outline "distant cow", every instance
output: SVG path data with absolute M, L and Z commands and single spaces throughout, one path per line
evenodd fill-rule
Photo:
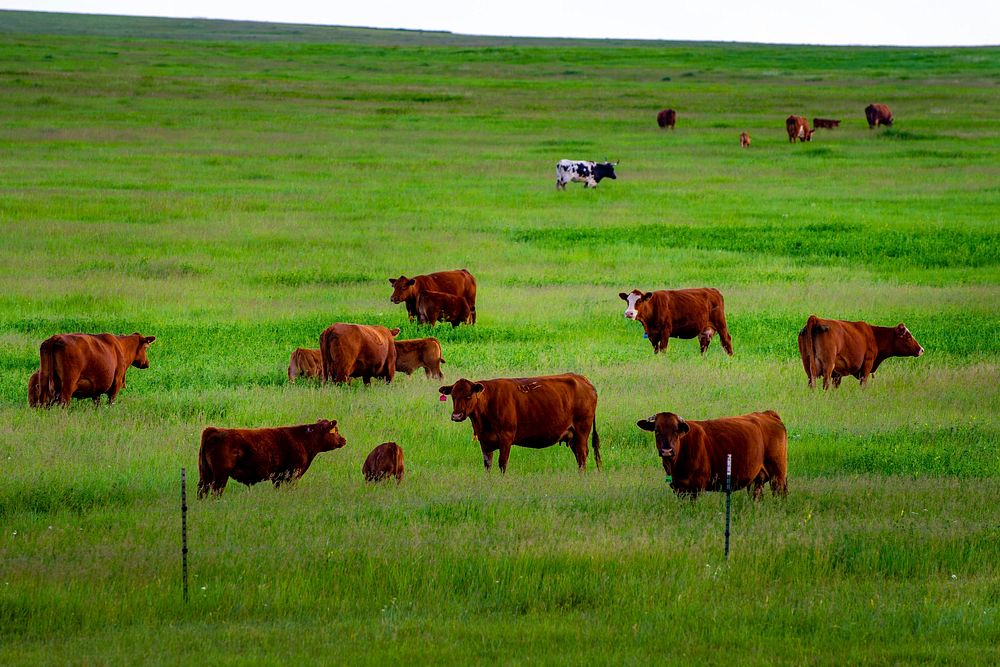
M 723 295 L 715 288 L 696 288 L 695 289 L 663 290 L 645 292 L 635 289 L 628 293 L 619 293 L 620 298 L 628 302 L 624 314 L 625 318 L 640 321 L 655 353 L 667 350 L 669 338 L 689 339 L 698 337 L 702 355 L 706 351 L 715 332 L 719 333 L 721 344 L 729 356 L 733 355 L 732 343 L 725 317 Z
M 813 127 L 819 129 L 817 128 L 833 129 L 839 126 L 841 121 L 840 120 L 819 118 L 813 118 Z
M 740 137 L 740 148 L 749 148 L 751 144 L 751 140 L 750 135 L 746 132 L 741 132 Z
M 343 384 L 353 377 L 361 377 L 366 385 L 370 384 L 371 378 L 381 378 L 388 382 L 392 382 L 395 372 L 396 351 L 393 337 L 401 331 L 397 328 L 391 330 L 386 327 L 343 323 L 336 323 L 327 328 L 321 335 L 320 340 L 324 382 L 331 381 Z
M 676 111 L 672 109 L 666 109 L 660 111 L 657 116 L 657 123 L 660 128 L 668 128 L 672 130 L 675 128 L 676 118 Z
M 207 427 L 202 432 L 199 459 L 198 497 L 203 499 L 210 491 L 218 497 L 223 493 L 229 478 L 249 486 L 268 479 L 277 488 L 281 483 L 295 481 L 303 475 L 317 454 L 343 447 L 347 443 L 337 430 L 337 421 L 322 419 L 313 424 L 259 429 L 234 429 Z
M 798 335 L 798 343 L 800 355 L 810 388 L 815 387 L 815 378 L 823 377 L 823 389 L 829 389 L 831 378 L 835 387 L 839 387 L 842 377 L 851 376 L 859 378 L 861 386 L 866 386 L 869 376 L 874 373 L 885 359 L 896 356 L 920 356 L 925 352 L 902 322 L 894 327 L 874 326 L 862 321 L 847 321 L 824 319 L 811 315 Z
M 577 161 L 562 159 L 557 164 L 557 178 L 556 185 L 557 189 L 565 190 L 566 184 L 570 182 L 583 182 L 586 188 L 596 188 L 599 182 L 604 178 L 617 179 L 614 169 L 618 162 L 613 163 L 607 162 L 600 163 L 589 161 Z
M 289 381 L 294 383 L 299 376 L 303 376 L 309 378 L 322 378 L 323 374 L 322 359 L 321 351 L 318 349 L 297 348 L 291 355 L 288 371 Z
M 392 477 L 396 478 L 397 484 L 401 482 L 404 475 L 404 458 L 402 449 L 396 442 L 387 442 L 381 444 L 373 449 L 364 462 L 362 469 L 365 480 L 369 482 L 377 482 Z
M 443 379 L 440 365 L 446 363 L 442 356 L 442 349 L 438 339 L 431 337 L 418 339 L 402 340 L 395 340 L 396 354 L 396 371 L 409 375 L 419 368 L 423 368 L 427 377 Z
M 791 115 L 786 120 L 786 128 L 790 142 L 795 143 L 796 139 L 805 142 L 809 142 L 815 130 L 810 130 L 806 117 Z
M 36 371 L 30 376 L 28 386 L 28 401 L 30 407 L 42 407 L 41 389 L 39 379 L 40 371 Z
M 883 104 L 876 103 L 868 105 L 865 109 L 865 114 L 870 130 L 881 125 L 891 127 L 893 123 L 893 116 L 889 108 Z
M 596 465 L 601 466 L 600 443 L 595 421 L 597 391 L 586 377 L 571 373 L 561 375 L 510 379 L 504 378 L 474 382 L 462 378 L 453 385 L 439 387 L 442 395 L 451 395 L 453 402 L 452 421 L 460 422 L 470 418 L 473 429 L 473 438 L 479 441 L 486 470 L 491 470 L 494 451 L 500 450 L 499 466 L 502 473 L 506 471 L 512 445 L 538 449 L 565 442 L 574 453 L 580 470 L 585 469 L 588 453 L 588 438 L 593 430 L 592 441 Z
M 119 392 L 125 385 L 126 370 L 130 366 L 142 369 L 148 368 L 147 348 L 156 338 L 152 336 L 145 337 L 138 333 L 122 336 L 108 334 L 85 334 L 76 333 L 54 335 L 40 345 L 40 369 L 38 375 L 38 406 L 48 406 L 57 402 L 66 407 L 72 398 L 90 398 L 99 406 L 101 395 L 107 394 L 109 404 L 113 403 Z
M 787 436 L 785 427 L 777 412 L 769 410 L 740 416 L 701 421 L 685 420 L 674 413 L 662 412 L 637 422 L 638 428 L 655 433 L 656 447 L 672 489 L 679 495 L 690 495 L 694 500 L 700 492 L 725 490 L 727 453 L 732 455 L 731 481 L 733 490 L 747 488 L 755 500 L 760 499 L 764 483 L 769 482 L 773 495 L 787 495 Z
M 417 304 L 418 321 L 433 326 L 440 320 L 447 321 L 454 327 L 471 319 L 471 310 L 465 298 L 438 291 L 422 290 L 417 297 Z
M 425 290 L 441 292 L 462 297 L 467 301 L 471 312 L 470 324 L 476 324 L 476 299 L 477 287 L 476 280 L 468 270 L 461 269 L 414 276 L 410 279 L 403 275 L 398 278 L 389 278 L 389 282 L 393 287 L 393 292 L 390 299 L 393 304 L 405 302 L 408 315 L 411 321 L 418 316 L 416 303 L 419 293 Z

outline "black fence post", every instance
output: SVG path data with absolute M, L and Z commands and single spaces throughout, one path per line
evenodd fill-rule
M 186 604 L 188 601 L 188 574 L 187 553 L 188 555 L 186 516 L 187 512 L 186 495 L 186 470 L 182 466 L 181 471 L 181 490 L 182 538 L 182 573 L 183 599 Z
M 731 479 L 731 465 L 732 455 L 727 453 L 726 480 L 726 515 L 725 538 L 725 560 L 728 561 L 730 546 L 730 530 L 731 508 L 731 492 L 732 488 Z

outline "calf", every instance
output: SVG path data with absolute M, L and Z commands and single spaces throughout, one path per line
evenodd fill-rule
M 476 297 L 477 287 L 476 280 L 467 269 L 438 272 L 425 275 L 418 275 L 412 278 L 402 275 L 398 278 L 390 278 L 389 282 L 393 287 L 393 292 L 390 299 L 393 304 L 405 303 L 410 322 L 418 316 L 416 302 L 420 292 L 425 290 L 441 292 L 462 297 L 467 301 L 471 313 L 470 324 L 476 324 Z
M 448 321 L 452 324 L 453 328 L 464 322 L 468 322 L 471 318 L 471 310 L 466 300 L 462 297 L 441 292 L 425 290 L 421 291 L 417 299 L 417 305 L 418 321 L 433 326 L 440 320 Z
M 318 349 L 296 348 L 291 355 L 288 371 L 288 375 L 289 381 L 294 383 L 299 376 L 304 376 L 308 378 L 322 378 L 323 374 L 322 359 L 321 351 Z
M 700 492 L 725 490 L 727 454 L 732 456 L 732 489 L 747 488 L 755 500 L 761 497 L 764 483 L 769 481 L 773 495 L 787 495 L 787 436 L 785 427 L 777 412 L 768 410 L 740 416 L 703 421 L 685 420 L 674 413 L 659 413 L 636 423 L 640 429 L 654 432 L 658 453 L 672 489 L 679 495 L 689 494 L 694 500 Z
M 438 379 L 444 379 L 439 365 L 446 363 L 442 356 L 442 349 L 438 339 L 431 337 L 426 338 L 395 341 L 396 353 L 396 371 L 409 375 L 419 368 L 423 368 L 426 376 Z
M 866 386 L 869 376 L 874 373 L 885 359 L 896 356 L 921 356 L 925 352 L 902 322 L 894 327 L 874 326 L 862 321 L 848 321 L 824 319 L 811 315 L 798 335 L 798 344 L 800 355 L 810 388 L 815 388 L 815 378 L 822 376 L 824 390 L 828 389 L 832 380 L 835 388 L 839 386 L 843 376 L 853 376 L 859 379 L 862 387 Z
M 325 329 L 320 338 L 324 383 L 330 381 L 343 384 L 353 377 L 361 377 L 365 385 L 370 384 L 371 378 L 382 378 L 388 383 L 394 379 L 396 352 L 393 338 L 400 332 L 398 328 L 390 329 L 380 326 L 361 325 L 344 323 L 336 323 Z
M 90 398 L 99 406 L 101 395 L 107 395 L 109 405 L 113 403 L 119 392 L 125 385 L 126 370 L 131 366 L 142 369 L 148 368 L 147 348 L 156 338 L 152 336 L 145 337 L 138 333 L 122 336 L 108 334 L 75 334 L 54 335 L 40 345 L 40 369 L 38 375 L 38 406 L 48 406 L 58 402 L 63 406 L 68 406 L 72 398 Z
M 741 132 L 740 137 L 740 148 L 749 148 L 751 143 L 750 135 L 746 132 Z
M 810 130 L 806 117 L 791 115 L 786 120 L 786 128 L 790 142 L 794 144 L 797 139 L 803 142 L 809 142 L 815 130 Z
M 676 111 L 672 109 L 666 109 L 660 111 L 657 116 L 657 123 L 660 128 L 668 128 L 672 130 L 675 128 L 676 118 Z
M 538 449 L 561 443 L 567 443 L 575 455 L 579 470 L 585 470 L 588 453 L 588 439 L 592 431 L 595 463 L 601 467 L 600 442 L 595 422 L 597 393 L 588 379 L 580 375 L 570 374 L 512 379 L 504 378 L 474 382 L 462 378 L 453 385 L 440 387 L 441 394 L 451 396 L 453 403 L 452 421 L 459 422 L 470 419 L 473 429 L 473 439 L 479 441 L 485 469 L 490 471 L 494 452 L 500 450 L 499 465 L 502 474 L 506 471 L 512 445 Z
M 583 182 L 586 188 L 596 188 L 599 182 L 604 178 L 617 179 L 614 169 L 618 162 L 613 163 L 607 162 L 600 163 L 589 161 L 576 161 L 563 159 L 557 163 L 557 179 L 556 184 L 557 190 L 565 190 L 566 183 L 573 182 Z
M 281 483 L 295 481 L 303 475 L 317 454 L 341 448 L 347 443 L 337 430 L 337 421 L 322 419 L 313 424 L 271 428 L 249 429 L 205 428 L 202 433 L 199 454 L 199 472 L 198 497 L 203 498 L 210 492 L 220 497 L 230 477 L 238 482 L 249 486 L 268 479 L 277 488 Z
M 813 124 L 814 128 L 818 128 L 833 129 L 839 126 L 840 120 L 829 119 L 819 118 L 813 118 Z
M 734 354 L 725 316 L 723 295 L 715 288 L 697 288 L 695 289 L 665 290 L 645 292 L 635 289 L 628 293 L 618 293 L 628 304 L 624 314 L 625 318 L 640 321 L 655 353 L 666 351 L 671 337 L 682 339 L 698 338 L 702 355 L 706 351 L 715 332 L 719 333 L 721 344 L 729 356 Z
M 889 127 L 893 125 L 893 116 L 888 106 L 878 103 L 868 105 L 865 109 L 866 118 L 870 129 L 883 125 Z
M 391 477 L 396 477 L 397 484 L 401 482 L 404 475 L 404 458 L 402 448 L 394 442 L 385 442 L 373 449 L 364 462 L 362 470 L 366 482 L 378 482 Z

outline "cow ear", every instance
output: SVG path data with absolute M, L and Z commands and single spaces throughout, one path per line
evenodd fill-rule
M 472 393 L 480 393 L 484 391 L 485 390 L 485 386 L 481 383 L 474 383 L 472 386 Z
M 899 323 L 895 328 L 895 332 L 897 336 L 902 336 L 908 331 L 904 323 Z
M 155 341 L 157 337 L 153 336 L 148 336 L 150 337 L 144 337 L 142 341 L 144 344 L 148 345 Z
M 452 392 L 453 385 L 451 386 L 443 386 L 439 387 L 439 393 L 443 395 L 450 395 Z
M 653 296 L 653 292 L 645 292 L 639 300 L 639 302 L 644 302 L 649 300 Z
M 415 279 L 409 279 L 408 283 L 407 281 L 407 286 L 411 286 L 415 285 L 416 282 Z
M 327 421 L 327 426 L 328 430 L 332 430 L 331 431 L 337 427 L 337 420 L 331 420 Z
M 689 432 L 689 426 L 687 422 L 683 420 L 679 420 L 678 425 L 678 432 L 683 434 Z
M 394 337 L 400 333 L 401 329 L 397 327 L 398 328 L 393 328 L 389 330 L 390 334 Z
M 639 420 L 636 424 L 639 428 L 645 431 L 651 431 L 651 432 L 655 430 L 655 424 L 654 420 L 650 419 Z
M 388 281 L 390 285 L 395 285 L 395 284 L 397 280 L 396 278 L 389 278 Z
M 628 297 L 627 293 L 621 292 L 620 291 L 619 296 L 620 298 L 627 301 Z

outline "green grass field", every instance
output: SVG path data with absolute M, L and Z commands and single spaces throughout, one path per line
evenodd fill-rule
M 7 664 L 349 663 L 994 664 L 1000 661 L 1000 393 L 996 387 L 1000 353 L 1000 49 L 892 49 L 472 38 L 447 34 L 0 12 L 0 662 Z M 579 475 L 567 449 L 513 450 L 508 475 L 485 474 L 469 424 L 452 424 L 435 382 L 417 374 L 370 387 L 287 383 L 288 355 L 337 320 L 403 327 L 402 338 L 436 334 L 444 348 L 447 380 L 576 371 L 596 385 L 604 469 Z M 732 559 L 723 561 L 724 495 L 707 494 L 694 503 L 670 495 L 651 438 L 634 421 L 661 410 L 699 419 L 775 408 L 789 427 L 788 499 L 733 497 Z M 321 456 L 293 488 L 231 485 L 220 500 L 189 502 L 191 601 L 181 601 L 179 472 L 186 466 L 193 497 L 199 435 L 204 426 L 252 427 L 301 423 L 335 417 L 348 447 Z M 58 332 L 136 332 L 156 336 L 148 371 L 133 369 L 115 407 L 31 410 L 25 389 L 43 339 Z M 832 392 L 808 391 L 794 338 L 809 314 L 891 325 L 904 321 L 927 351 L 924 357 L 887 360 L 864 391 L 851 379 Z M 672 341 L 667 355 L 654 356 L 638 324 L 624 320 L 620 290 L 706 286 L 722 290 L 736 354 L 728 359 L 715 340 L 704 358 L 695 341 Z M 388 277 L 463 267 L 479 279 L 477 326 L 421 328 L 389 301 Z M 556 192 L 554 166 L 559 158 L 620 160 L 618 180 Z M 359 468 L 369 450 L 390 439 L 407 451 L 404 484 L 366 487 Z M 843 119 L 842 127 L 789 146 L 783 124 L 789 113 Z M 873 100 L 890 104 L 895 127 L 870 132 L 862 109 Z M 667 105 L 679 110 L 676 131 L 660 131 L 654 115 Z M 737 143 L 744 129 L 754 140 L 746 152 Z

